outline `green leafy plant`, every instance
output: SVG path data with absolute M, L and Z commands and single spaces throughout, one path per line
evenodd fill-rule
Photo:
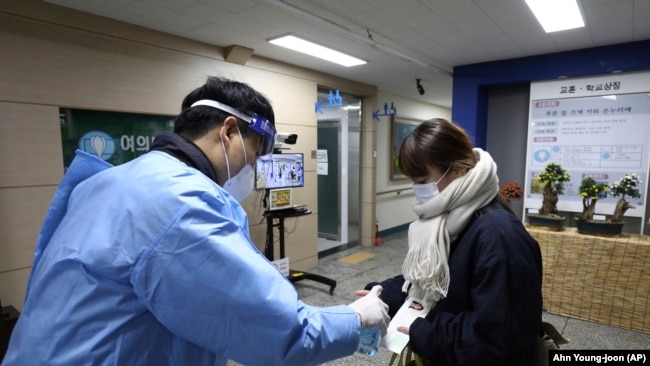
M 582 197 L 583 211 L 579 219 L 588 220 L 592 220 L 595 212 L 595 207 L 598 200 L 605 197 L 610 186 L 605 182 L 598 182 L 591 177 L 586 177 L 581 182 L 579 189 L 580 196 Z
M 628 173 L 619 181 L 612 183 L 609 187 L 610 194 L 615 197 L 622 196 L 617 202 L 614 212 L 610 220 L 612 222 L 621 222 L 626 211 L 631 208 L 635 208 L 626 200 L 626 196 L 634 198 L 640 198 L 641 196 L 639 189 L 641 182 L 640 177 L 634 173 Z
M 569 181 L 570 179 L 570 174 L 562 168 L 560 164 L 552 163 L 548 163 L 545 167 L 545 171 L 538 175 L 537 180 L 544 183 L 543 194 L 543 199 L 542 206 L 538 213 L 541 215 L 553 215 L 557 216 L 557 204 L 560 194 L 563 194 L 564 182 Z

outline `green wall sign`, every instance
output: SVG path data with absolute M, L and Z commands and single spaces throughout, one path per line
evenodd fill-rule
M 157 134 L 164 131 L 172 131 L 174 117 L 170 116 L 140 114 L 60 108 L 60 119 L 64 166 L 65 170 L 71 164 L 75 151 L 79 149 L 96 156 L 114 165 L 118 165 L 131 160 L 147 152 Z

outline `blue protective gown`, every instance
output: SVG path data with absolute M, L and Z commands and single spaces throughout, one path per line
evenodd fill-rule
M 240 205 L 218 185 L 196 170 L 163 152 L 152 151 L 128 163 L 115 167 L 79 150 L 55 195 L 39 237 L 23 310 L 15 327 L 3 365 L 225 365 L 230 358 L 246 365 L 311 365 L 352 354 L 359 343 L 359 320 L 350 307 L 344 305 L 320 308 L 307 305 L 298 300 L 294 286 L 251 244 L 246 214 Z

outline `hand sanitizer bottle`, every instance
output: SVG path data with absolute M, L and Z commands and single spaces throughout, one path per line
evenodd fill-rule
M 379 327 L 372 328 L 362 329 L 360 333 L 360 342 L 358 347 L 357 352 L 370 356 L 374 356 L 377 352 L 379 343 L 381 336 L 381 331 Z

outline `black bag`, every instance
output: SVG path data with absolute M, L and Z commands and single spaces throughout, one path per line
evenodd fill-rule
M 553 349 L 559 349 L 561 345 L 569 343 L 569 340 L 563 337 L 552 324 L 542 321 L 542 328 L 540 337 L 539 342 L 539 366 L 549 366 L 549 351 Z

